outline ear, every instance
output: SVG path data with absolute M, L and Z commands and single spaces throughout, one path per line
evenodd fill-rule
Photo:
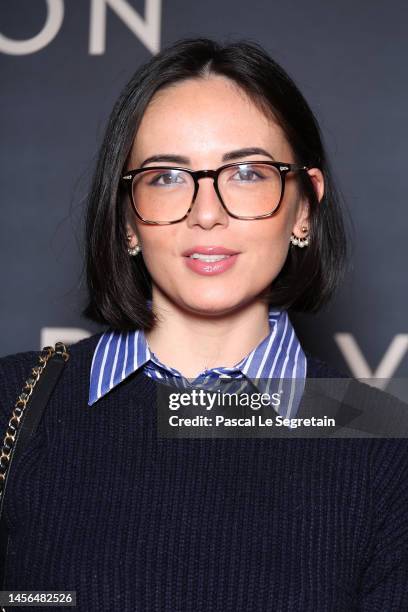
M 292 230 L 295 236 L 302 238 L 306 237 L 309 231 L 309 216 L 310 206 L 309 202 L 306 198 L 302 198 L 299 203 L 295 218 L 295 222 Z M 317 168 L 310 168 L 308 172 L 314 188 L 317 198 L 320 204 L 324 194 L 324 178 L 322 172 Z
M 140 242 L 137 234 L 135 218 L 131 205 L 128 203 L 126 210 L 126 226 L 127 246 L 130 248 L 134 248 Z

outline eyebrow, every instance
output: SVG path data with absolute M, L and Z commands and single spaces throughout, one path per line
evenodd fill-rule
M 265 149 L 257 147 L 247 147 L 228 152 L 223 155 L 222 161 L 231 161 L 254 155 L 264 155 L 275 161 L 274 157 L 268 152 Z M 191 163 L 190 158 L 171 153 L 172 154 L 160 154 L 149 157 L 144 160 L 140 167 L 142 167 L 149 163 L 160 162 L 165 162 L 174 163 L 182 165 L 187 165 Z

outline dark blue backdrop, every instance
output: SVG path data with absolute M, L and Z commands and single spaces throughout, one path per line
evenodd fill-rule
M 298 317 L 295 321 L 300 338 L 311 351 L 361 377 L 406 377 L 408 368 L 407 282 L 407 202 L 406 198 L 408 89 L 406 68 L 408 8 L 406 3 L 364 2 L 262 2 L 238 0 L 198 2 L 143 0 L 0 0 L 1 124 L 0 170 L 1 208 L 0 236 L 2 283 L 0 302 L 0 355 L 39 347 L 59 339 L 74 340 L 97 329 L 79 315 L 85 299 L 82 272 L 81 224 L 94 161 L 109 111 L 121 88 L 137 67 L 159 49 L 180 37 L 203 35 L 225 40 L 246 37 L 260 42 L 297 82 L 319 119 L 338 182 L 355 224 L 353 270 L 331 307 L 313 317 Z

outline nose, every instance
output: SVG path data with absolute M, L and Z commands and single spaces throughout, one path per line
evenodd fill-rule
M 205 229 L 210 229 L 216 225 L 227 225 L 229 217 L 220 200 L 215 190 L 214 179 L 211 177 L 202 176 L 199 180 L 197 193 L 192 205 L 191 211 L 186 220 L 189 227 L 198 225 Z

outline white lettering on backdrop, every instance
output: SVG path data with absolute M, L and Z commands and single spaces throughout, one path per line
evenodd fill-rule
M 0 51 L 7 54 L 14 55 L 25 55 L 37 52 L 49 44 L 53 40 L 60 30 L 63 21 L 64 13 L 64 0 L 46 0 L 47 6 L 47 15 L 45 23 L 41 31 L 32 38 L 25 40 L 13 40 L 0 33 Z
M 156 53 L 160 50 L 161 0 L 145 0 L 145 19 L 141 18 L 134 8 L 125 0 L 90 0 L 89 55 L 100 55 L 105 53 L 106 47 L 107 7 L 112 10 L 152 54 Z M 48 45 L 57 35 L 60 30 L 64 16 L 64 0 L 45 0 L 47 8 L 46 20 L 42 30 L 33 37 L 25 40 L 15 40 L 8 37 L 0 32 L 0 52 L 11 55 L 28 55 L 39 51 Z
M 105 54 L 106 42 L 106 9 L 108 5 L 122 20 L 147 48 L 153 54 L 158 52 L 160 48 L 161 1 L 162 0 L 145 0 L 145 20 L 142 20 L 139 14 L 124 0 L 91 0 L 90 36 L 89 41 L 89 54 L 94 55 Z
M 384 389 L 387 384 L 387 380 L 394 375 L 406 354 L 408 349 L 408 334 L 396 334 L 393 339 L 376 369 L 373 372 L 367 362 L 353 335 L 348 333 L 336 333 L 334 338 L 346 362 L 355 378 L 372 379 L 372 385 L 380 389 Z

